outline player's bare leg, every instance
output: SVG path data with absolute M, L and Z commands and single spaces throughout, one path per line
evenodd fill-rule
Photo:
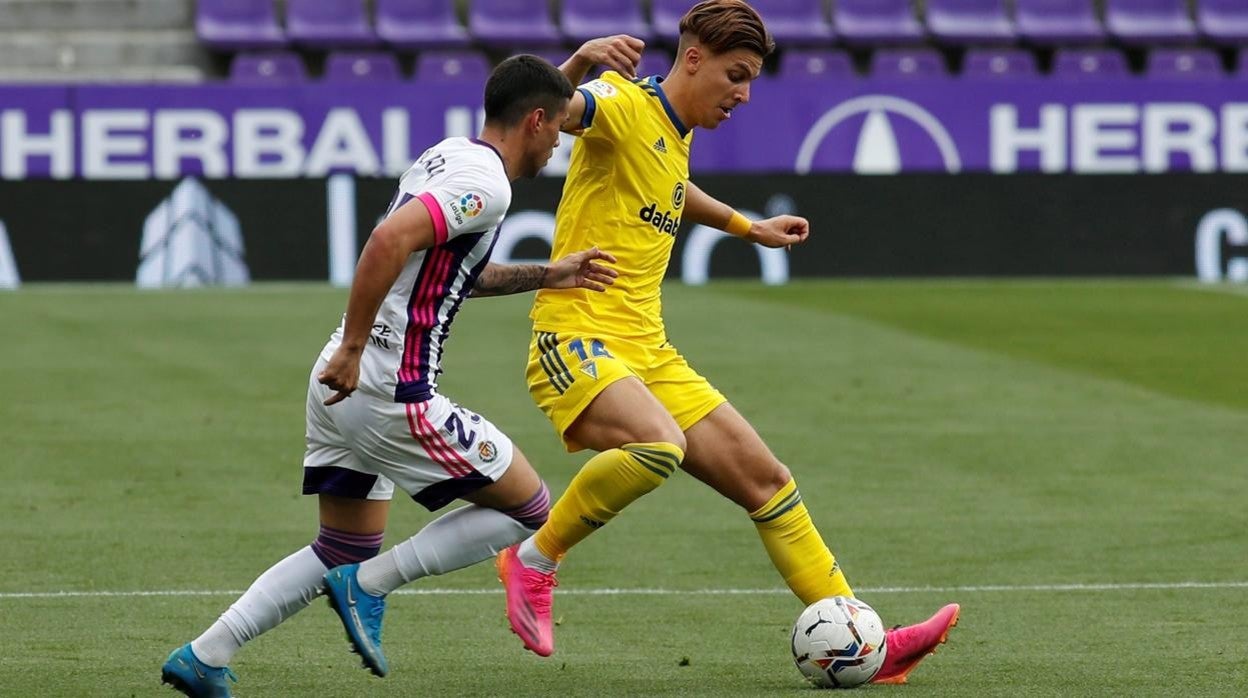
M 381 555 L 358 565 L 345 565 L 331 570 L 326 576 L 326 585 L 332 606 L 342 621 L 354 651 L 360 654 L 364 666 L 378 676 L 388 674 L 388 665 L 381 647 L 381 629 L 387 595 L 399 587 L 423 577 L 442 574 L 471 565 L 494 556 L 504 549 L 529 536 L 545 521 L 549 508 L 549 491 L 521 451 L 513 446 L 511 462 L 498 481 L 464 496 L 471 504 L 448 512 L 427 525 L 411 538 L 396 545 Z
M 816 530 L 788 469 L 773 454 L 750 424 L 730 404 L 725 403 L 686 430 L 688 449 L 682 468 L 749 512 L 773 563 L 795 595 L 806 605 L 830 596 L 853 596 L 842 570 Z M 958 606 L 951 604 L 923 623 L 903 628 L 895 628 L 887 633 L 889 648 L 888 658 L 874 680 L 878 683 L 902 683 L 917 664 L 947 638 L 948 630 L 957 622 Z
M 498 568 L 507 593 L 508 616 L 512 628 L 530 650 L 544 657 L 553 652 L 553 631 L 550 613 L 557 564 L 569 549 L 619 514 L 627 505 L 661 485 L 674 471 L 682 459 L 686 440 L 672 417 L 640 381 L 632 377 L 616 381 L 599 393 L 568 431 L 568 438 L 600 452 L 585 464 L 553 507 L 548 521 L 532 538 L 498 556 Z

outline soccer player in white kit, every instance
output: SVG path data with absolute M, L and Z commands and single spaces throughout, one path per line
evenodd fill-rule
M 190 696 L 230 696 L 228 662 L 243 644 L 279 624 L 327 591 L 366 667 L 381 677 L 389 670 L 379 645 L 385 595 L 406 582 L 472 565 L 531 535 L 545 520 L 551 501 L 546 486 L 511 440 L 484 417 L 457 405 L 436 391 L 440 361 L 453 319 L 466 298 L 550 288 L 604 289 L 617 273 L 599 263 L 615 261 L 609 254 L 593 249 L 571 254 L 549 265 L 497 265 L 487 262 L 511 198 L 510 181 L 539 173 L 555 149 L 573 89 L 562 73 L 539 57 L 517 56 L 500 63 L 485 87 L 485 124 L 479 139 L 449 138 L 428 149 L 401 178 L 394 200 L 361 253 L 346 312 L 312 370 L 308 390 L 303 493 L 319 496 L 320 531 L 314 542 L 273 565 L 201 636 L 172 652 L 162 668 L 162 680 Z M 377 557 L 395 485 L 432 511 L 460 498 L 470 503 L 431 522 L 414 536 Z

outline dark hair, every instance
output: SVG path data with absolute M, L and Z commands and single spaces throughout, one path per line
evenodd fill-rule
M 571 99 L 575 89 L 561 71 L 547 61 L 533 55 L 523 54 L 505 59 L 493 70 L 485 86 L 484 101 L 486 121 L 507 126 L 514 126 L 535 109 L 542 108 L 550 112 L 557 111 L 561 100 Z
M 738 48 L 748 50 L 762 57 L 768 56 L 775 48 L 775 43 L 757 12 L 743 0 L 703 0 L 689 10 L 680 21 L 679 27 L 682 49 L 691 36 L 718 55 Z

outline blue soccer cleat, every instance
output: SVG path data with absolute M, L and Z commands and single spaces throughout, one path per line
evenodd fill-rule
M 237 678 L 228 667 L 217 668 L 205 664 L 196 657 L 189 643 L 170 653 L 162 668 L 162 684 L 169 684 L 176 690 L 193 698 L 232 698 L 227 678 L 237 683 Z
M 364 666 L 377 676 L 384 677 L 388 672 L 388 664 L 381 647 L 381 631 L 386 597 L 369 594 L 360 587 L 357 577 L 359 564 L 350 564 L 337 567 L 329 571 L 324 578 L 328 598 L 331 606 L 340 618 L 347 633 L 353 651 L 360 655 Z

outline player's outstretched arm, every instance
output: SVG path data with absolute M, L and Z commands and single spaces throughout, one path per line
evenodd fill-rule
M 431 247 L 436 243 L 434 223 L 427 209 L 419 200 L 413 199 L 386 218 L 372 232 L 359 258 L 349 296 L 342 342 L 318 377 L 318 381 L 337 392 L 324 401 L 326 405 L 332 405 L 350 396 L 358 386 L 360 358 L 368 341 L 377 312 L 387 293 L 401 272 L 406 261 L 413 252 Z
M 788 215 L 781 215 L 757 221 L 751 221 L 726 204 L 718 201 L 703 191 L 691 181 L 687 183 L 684 218 L 695 223 L 711 226 L 747 240 L 772 248 L 785 247 L 805 241 L 809 235 L 809 222 L 804 218 Z
M 508 265 L 489 263 L 478 277 L 471 293 L 472 297 L 507 295 L 540 289 L 581 288 L 600 292 L 613 283 L 619 272 L 598 262 L 616 263 L 614 256 L 595 248 L 570 254 L 548 265 Z
M 585 43 L 558 68 L 574 86 L 581 84 L 590 69 L 596 65 L 601 65 L 630 78 L 635 77 L 635 72 L 645 45 L 643 41 L 634 37 L 623 34 L 593 39 Z M 568 118 L 562 130 L 570 132 L 580 130 L 586 107 L 585 97 L 578 90 L 570 101 Z

